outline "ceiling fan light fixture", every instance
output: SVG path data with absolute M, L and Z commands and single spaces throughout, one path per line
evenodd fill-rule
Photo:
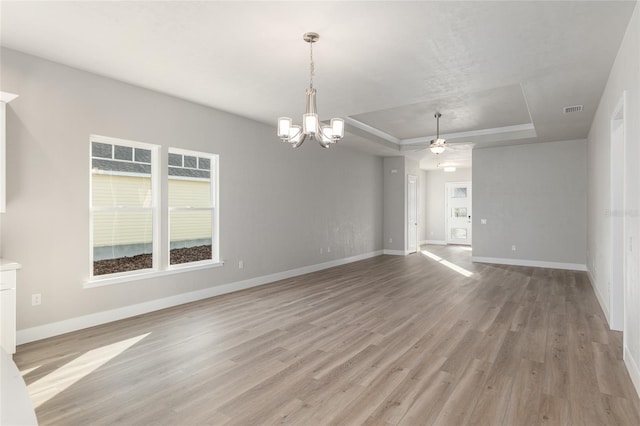
M 431 152 L 437 155 L 442 153 L 445 151 L 445 147 L 444 144 L 437 143 L 435 140 L 432 140 L 430 144 L 430 148 Z

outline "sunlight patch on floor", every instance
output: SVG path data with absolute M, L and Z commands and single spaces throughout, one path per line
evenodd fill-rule
M 436 255 L 426 250 L 422 250 L 421 253 L 426 256 L 432 259 L 458 273 L 466 277 L 470 277 L 474 274 L 472 272 L 465 269 Z
M 151 333 L 147 333 L 142 335 L 108 345 L 91 350 L 87 352 L 45 376 L 28 385 L 27 388 L 33 402 L 34 408 L 38 407 L 102 366 L 112 359 L 119 355 L 138 342 L 146 337 Z
M 24 370 L 20 370 L 20 374 L 24 377 L 30 373 L 42 367 L 43 366 L 39 365 L 34 367 L 25 369 Z

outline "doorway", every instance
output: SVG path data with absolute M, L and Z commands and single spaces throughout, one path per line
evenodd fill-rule
M 472 225 L 471 221 L 472 207 L 472 187 L 471 182 L 452 183 L 445 183 L 445 190 L 446 198 L 445 202 L 446 234 L 446 244 L 455 244 L 472 245 Z

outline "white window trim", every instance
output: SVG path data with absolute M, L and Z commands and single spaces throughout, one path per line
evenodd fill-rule
M 166 249 L 167 259 L 166 271 L 182 270 L 200 265 L 211 264 L 216 265 L 224 263 L 220 261 L 219 246 L 219 201 L 218 197 L 219 189 L 219 172 L 218 167 L 219 159 L 218 155 L 209 153 L 170 147 L 167 154 L 175 154 L 208 158 L 210 161 L 211 203 L 211 207 L 191 207 L 187 206 L 175 207 L 171 207 L 167 206 L 167 245 Z M 212 260 L 207 260 L 171 265 L 170 260 L 171 243 L 170 215 L 172 211 L 211 211 L 212 222 L 211 225 L 212 234 L 211 238 Z M 168 179 L 203 180 L 196 178 L 174 177 L 166 175 Z
M 220 267 L 224 266 L 224 261 L 208 261 L 194 262 L 190 263 L 175 265 L 173 267 L 162 270 L 156 270 L 148 269 L 129 272 L 125 272 L 98 276 L 88 280 L 85 284 L 83 288 L 91 288 L 142 280 L 154 278 L 186 272 L 206 269 Z
M 99 135 L 90 135 L 90 150 L 92 142 L 130 146 L 134 148 L 146 149 L 151 151 L 152 201 L 153 228 L 152 259 L 152 268 L 93 276 L 93 213 L 97 211 L 128 210 L 148 210 L 149 208 L 119 206 L 113 207 L 92 207 L 93 185 L 92 174 L 108 174 L 128 176 L 140 176 L 136 173 L 118 172 L 94 172 L 92 165 L 93 155 L 89 154 L 89 247 L 90 251 L 89 278 L 84 284 L 83 288 L 92 288 L 134 281 L 138 281 L 180 273 L 220 267 L 224 266 L 224 261 L 220 259 L 219 218 L 219 156 L 215 154 L 175 148 L 168 148 L 171 153 L 210 158 L 211 192 L 212 207 L 203 208 L 190 208 L 178 207 L 172 209 L 179 210 L 212 210 L 212 251 L 215 255 L 215 259 L 170 265 L 170 248 L 169 235 L 167 235 L 167 265 L 160 264 L 160 251 L 162 247 L 160 219 L 161 193 L 161 183 L 165 177 L 161 172 L 162 167 L 160 154 L 162 146 L 158 145 Z M 165 179 L 183 179 L 183 177 L 167 175 Z M 168 219 L 167 215 L 167 232 L 169 232 Z M 196 181 L 200 178 L 188 178 Z
M 89 219 L 89 279 L 84 287 L 89 287 L 98 282 L 102 283 L 131 277 L 130 281 L 144 274 L 155 273 L 159 272 L 160 234 L 158 207 L 158 201 L 160 197 L 160 146 L 146 143 L 98 135 L 90 135 L 89 142 Z M 152 214 L 152 268 L 148 269 L 129 271 L 119 273 L 94 276 L 94 248 L 93 244 L 94 232 L 94 213 L 98 211 L 120 211 L 122 210 L 151 210 Z M 93 207 L 93 175 L 98 173 L 93 172 L 93 156 L 91 151 L 93 142 L 130 146 L 134 148 L 146 149 L 151 151 L 151 206 L 143 208 L 135 207 Z

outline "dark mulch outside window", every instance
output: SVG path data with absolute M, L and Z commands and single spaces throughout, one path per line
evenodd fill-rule
M 152 254 L 141 254 L 141 255 L 96 261 L 94 263 L 94 276 L 152 268 Z M 170 264 L 173 265 L 205 260 L 210 260 L 212 257 L 211 245 L 204 245 L 195 247 L 172 249 L 170 252 Z

